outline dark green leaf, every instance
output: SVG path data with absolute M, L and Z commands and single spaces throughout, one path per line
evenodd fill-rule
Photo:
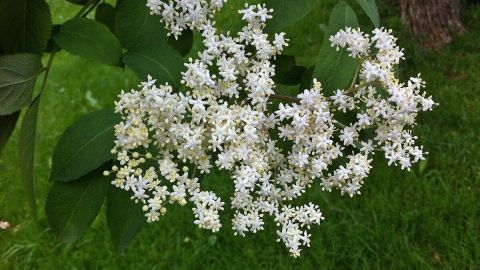
M 302 92 L 306 89 L 310 89 L 312 87 L 313 83 L 313 72 L 315 67 L 313 66 L 311 66 L 307 68 L 302 77 L 299 88 L 300 92 Z
M 193 31 L 188 29 L 189 30 L 184 30 L 177 40 L 173 35 L 169 37 L 168 42 L 169 45 L 175 49 L 183 56 L 187 55 L 190 51 L 192 49 L 193 43 Z
M 7 55 L 0 57 L 0 115 L 10 114 L 20 109 L 30 103 L 35 82 L 35 79 L 42 70 L 42 64 L 38 55 L 30 54 L 15 54 L 13 55 Z
M 110 152 L 114 145 L 114 125 L 120 122 L 120 117 L 111 110 L 101 110 L 83 116 L 67 129 L 63 133 L 54 150 L 52 161 L 52 168 L 51 179 L 55 181 L 66 182 L 77 179 L 102 165 L 105 162 L 114 158 Z
M 275 82 L 286 85 L 298 85 L 301 81 L 302 76 L 306 69 L 304 67 L 296 65 L 295 57 L 288 55 L 280 55 L 272 62 L 275 66 L 275 76 L 272 78 Z
M 57 34 L 60 30 L 61 26 L 60 24 L 57 24 L 52 26 L 51 35 L 50 34 L 51 38 L 48 41 L 45 51 L 46 52 L 50 53 L 59 51 L 60 49 L 58 45 L 55 42 L 52 37 Z
M 182 57 L 178 52 L 166 44 L 132 50 L 131 50 L 126 53 L 123 58 L 124 63 L 132 69 L 144 80 L 149 74 L 156 79 L 158 83 L 168 82 L 174 85 L 179 85 L 182 70 L 184 66 Z
M 270 33 L 280 32 L 282 30 L 286 27 L 295 23 L 299 21 L 311 12 L 322 1 L 318 0 L 295 0 L 294 3 L 290 0 L 267 0 L 266 5 L 268 9 L 272 8 L 274 10 L 273 14 L 273 18 L 267 23 L 266 31 Z
M 118 0 L 116 8 L 117 13 L 116 20 L 116 33 L 123 46 L 128 49 L 134 49 L 140 47 L 146 47 L 159 44 L 165 44 L 167 39 L 167 33 L 163 24 L 160 20 L 159 16 L 150 15 L 150 11 L 144 1 L 134 0 Z
M 23 119 L 20 131 L 19 142 L 19 157 L 21 172 L 28 200 L 34 219 L 36 219 L 36 202 L 34 169 L 35 151 L 37 128 L 38 113 L 41 96 L 39 94 L 30 105 Z
M 135 236 L 146 222 L 144 214 L 141 204 L 137 203 L 130 199 L 131 195 L 130 193 L 114 186 L 110 185 L 107 192 L 106 209 L 107 224 L 113 244 L 118 253 L 124 251 Z
M 0 115 L 0 155 L 14 129 L 18 119 L 20 112 L 20 111 L 15 112 L 15 113 L 7 115 Z
M 61 242 L 66 243 L 72 242 L 77 239 L 85 233 L 98 214 L 104 200 L 109 179 L 103 176 L 101 170 L 97 170 L 77 180 L 66 183 L 55 182 L 52 186 L 47 197 L 45 208 L 47 219 L 52 230 Z
M 370 19 L 375 27 L 378 28 L 380 27 L 380 18 L 379 14 L 378 9 L 375 3 L 375 0 L 356 0 Z
M 318 61 L 313 73 L 313 77 L 319 79 L 324 89 L 325 89 L 330 93 L 338 89 L 345 89 L 350 85 L 355 73 L 357 67 L 357 63 L 355 59 L 351 58 L 345 50 L 341 50 L 337 51 L 336 48 L 331 47 L 329 40 L 329 36 L 335 34 L 338 30 L 348 26 L 353 27 L 358 27 L 358 20 L 352 8 L 342 0 L 334 8 L 330 16 L 330 24 L 319 53 Z
M 88 0 L 66 0 L 67 2 L 78 5 L 84 5 L 88 3 L 90 1 Z
M 2 0 L 0 3 L 0 52 L 7 54 L 20 53 L 27 52 L 37 54 L 42 54 L 49 38 L 51 26 L 51 18 L 49 8 L 45 0 Z
M 103 24 L 108 27 L 111 32 L 115 34 L 116 13 L 115 8 L 109 4 L 107 3 L 102 3 L 97 6 L 95 15 L 95 19 Z
M 112 65 L 119 65 L 122 52 L 122 48 L 119 42 L 113 33 L 104 25 L 93 20 L 82 18 L 75 18 L 65 23 L 61 28 L 58 34 L 53 37 L 54 41 L 63 49 L 69 52 L 91 60 L 100 61 Z
M 283 73 L 278 73 L 274 76 L 273 80 L 278 83 L 286 85 L 296 85 L 300 84 L 302 78 L 304 73 L 306 70 L 306 68 L 301 66 L 295 66 L 293 69 L 287 72 Z
M 290 55 L 278 55 L 271 63 L 275 65 L 275 69 L 276 73 L 279 72 L 284 73 L 289 71 L 293 69 L 296 65 L 296 61 L 294 56 Z

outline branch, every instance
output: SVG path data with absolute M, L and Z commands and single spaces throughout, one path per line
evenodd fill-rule
M 287 101 L 295 103 L 299 103 L 300 101 L 300 99 L 299 98 L 286 95 L 276 94 L 274 94 L 270 96 L 271 98 Z

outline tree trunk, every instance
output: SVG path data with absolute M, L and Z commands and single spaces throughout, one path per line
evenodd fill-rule
M 401 14 L 402 19 L 416 36 L 420 38 L 422 43 L 427 47 L 432 49 L 437 50 L 447 43 L 451 42 L 454 35 L 461 35 L 466 31 L 460 20 L 460 0 L 400 0 Z

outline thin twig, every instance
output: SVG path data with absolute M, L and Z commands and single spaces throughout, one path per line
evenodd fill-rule
M 369 84 L 363 83 L 365 84 L 360 84 L 354 87 L 352 87 L 344 91 L 344 94 L 347 94 L 354 93 L 361 89 L 362 88 L 366 87 Z
M 356 83 L 359 71 L 362 64 L 362 60 L 360 60 L 357 66 L 355 71 L 354 76 L 350 85 L 349 88 L 350 89 L 354 87 Z
M 89 8 L 92 2 L 89 1 L 89 3 L 85 4 L 76 14 L 74 17 L 75 18 L 81 17 L 84 12 Z
M 44 78 L 43 79 L 39 95 L 43 95 L 42 94 L 45 88 L 47 79 L 49 74 L 50 69 L 54 58 L 56 54 L 56 52 L 52 52 L 50 56 L 46 67 L 45 68 Z
M 92 0 L 87 4 L 82 7 L 83 8 L 79 10 L 74 17 L 74 18 L 83 17 L 87 16 L 95 7 L 100 1 L 101 0 Z M 50 69 L 54 59 L 56 53 L 57 52 L 53 51 L 50 56 L 47 65 L 42 71 L 45 71 L 44 77 L 42 83 L 40 92 L 40 96 L 42 94 L 45 88 Z
M 83 17 L 87 16 L 100 1 L 101 0 L 91 0 L 86 4 L 78 11 L 74 17 L 74 18 Z
M 342 123 L 336 120 L 333 120 L 333 123 L 338 126 L 342 128 L 347 128 L 345 127 L 347 126 Z
M 274 94 L 269 97 L 271 97 L 275 99 L 283 100 L 291 102 L 298 103 L 300 102 L 300 99 L 298 98 L 286 95 L 278 94 Z
M 276 99 L 282 100 L 295 103 L 299 103 L 301 101 L 299 98 L 291 96 L 276 93 L 272 95 L 269 97 Z M 355 85 L 351 86 L 346 90 L 345 89 L 344 94 L 354 93 L 363 88 L 367 86 L 366 82 L 365 84 L 360 84 L 356 86 Z M 354 79 L 352 82 L 352 84 L 354 84 L 356 80 Z
M 100 2 L 100 0 L 95 0 L 97 1 L 93 1 L 91 5 L 90 5 L 88 10 L 83 14 L 82 13 L 81 17 L 86 17 Z

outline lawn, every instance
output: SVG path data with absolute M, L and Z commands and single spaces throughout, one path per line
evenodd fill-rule
M 104 215 L 100 215 L 86 236 L 71 245 L 58 245 L 48 227 L 43 208 L 48 189 L 52 153 L 56 142 L 65 128 L 81 115 L 100 108 L 113 107 L 113 101 L 121 89 L 130 89 L 140 82 L 132 71 L 100 65 L 61 51 L 55 59 L 41 105 L 36 162 L 39 221 L 35 225 L 30 215 L 18 167 L 17 153 L 18 127 L 0 158 L 0 220 L 8 220 L 13 226 L 8 230 L 0 230 L 0 269 L 279 269 L 480 269 L 480 68 L 480 6 L 472 4 L 464 9 L 462 19 L 467 29 L 467 33 L 439 52 L 430 52 L 420 47 L 401 24 L 398 7 L 381 0 L 380 11 L 383 26 L 394 29 L 407 58 L 401 66 L 401 77 L 420 73 L 427 82 L 427 91 L 440 104 L 434 111 L 421 115 L 415 132 L 429 153 L 427 160 L 408 172 L 389 166 L 378 154 L 375 160 L 373 172 L 365 183 L 361 196 L 351 198 L 321 191 L 320 185 L 315 185 L 305 198 L 320 205 L 326 218 L 322 225 L 312 229 L 312 247 L 305 249 L 301 257 L 292 259 L 281 243 L 276 243 L 275 225 L 269 220 L 264 231 L 245 237 L 233 236 L 227 211 L 223 218 L 224 228 L 216 234 L 198 229 L 193 223 L 191 209 L 174 207 L 157 223 L 147 225 L 135 239 L 125 253 L 116 255 L 111 246 Z M 286 53 L 299 55 L 301 65 L 315 64 L 322 37 L 321 24 L 326 23 L 328 15 L 336 1 L 327 0 L 323 7 L 287 30 L 292 45 Z M 230 0 L 225 10 L 220 13 L 218 23 L 225 30 L 239 29 L 241 20 L 233 18 L 236 8 L 243 5 L 243 0 Z M 61 0 L 50 0 L 54 22 L 63 22 L 79 9 Z M 233 189 L 225 174 L 217 173 L 205 179 L 211 189 L 225 195 Z

